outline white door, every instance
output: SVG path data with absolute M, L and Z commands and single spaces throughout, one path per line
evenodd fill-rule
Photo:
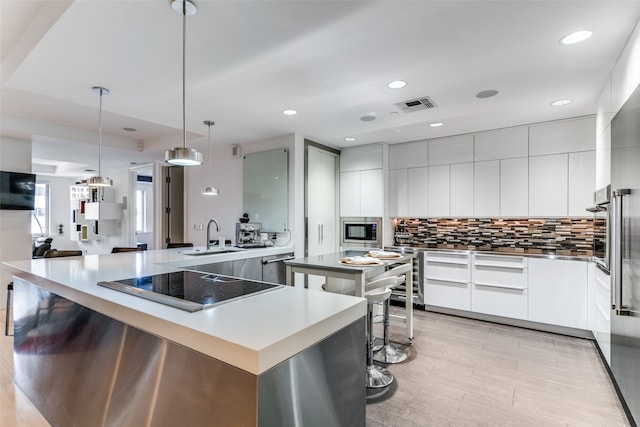
M 132 188 L 134 192 L 129 196 L 132 203 L 131 233 L 132 231 L 131 245 L 146 244 L 148 249 L 154 249 L 154 210 L 155 206 L 154 195 L 154 170 L 152 164 L 141 166 L 130 168 L 131 177 L 133 182 Z
M 307 187 L 306 192 L 307 207 L 306 211 L 307 219 L 307 257 L 336 252 L 338 248 L 338 238 L 337 197 L 339 189 L 337 179 L 337 154 L 309 145 L 307 149 L 308 160 L 307 165 Z M 324 281 L 324 277 L 310 277 L 309 288 L 317 290 Z

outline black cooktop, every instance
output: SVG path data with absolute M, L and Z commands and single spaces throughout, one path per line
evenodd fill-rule
M 173 272 L 99 283 L 99 285 L 189 311 L 196 311 L 213 306 L 282 287 L 282 285 L 278 285 L 248 280 L 215 274 L 207 274 L 202 272 L 188 271 Z

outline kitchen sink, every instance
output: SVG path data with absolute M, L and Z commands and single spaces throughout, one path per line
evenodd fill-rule
M 211 255 L 228 253 L 233 252 L 239 252 L 239 250 L 230 248 L 231 249 L 218 249 L 202 250 L 198 250 L 186 251 L 182 253 L 185 255 L 194 256 L 198 256 Z

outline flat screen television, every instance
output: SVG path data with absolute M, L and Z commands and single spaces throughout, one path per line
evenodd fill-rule
M 0 171 L 0 210 L 33 210 L 35 199 L 36 178 L 36 174 L 27 173 Z

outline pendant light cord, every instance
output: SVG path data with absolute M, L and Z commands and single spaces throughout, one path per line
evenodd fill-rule
M 100 93 L 99 112 L 99 153 L 98 172 L 98 176 L 102 178 L 101 169 L 101 156 L 102 134 L 102 107 L 103 89 L 101 88 L 99 89 Z
M 209 159 L 209 178 L 210 178 L 209 182 L 211 187 L 213 187 L 212 178 L 212 159 L 211 138 L 211 134 L 210 136 L 211 131 L 211 127 L 212 123 L 210 121 L 208 124 L 208 139 Z
M 186 107 L 185 94 L 186 90 L 185 88 L 186 60 L 186 20 L 187 12 L 186 8 L 187 4 L 186 0 L 183 0 L 183 39 L 182 78 L 182 102 L 183 106 L 182 110 L 183 116 L 183 148 L 187 149 L 186 148 Z

